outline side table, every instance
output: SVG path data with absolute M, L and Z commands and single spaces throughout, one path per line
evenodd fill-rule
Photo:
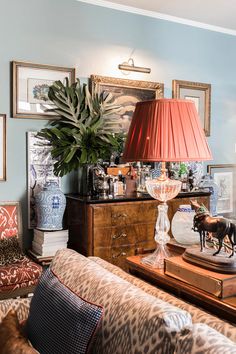
M 213 314 L 232 322 L 236 324 L 236 296 L 234 296 L 223 299 L 218 298 L 204 291 L 165 274 L 163 269 L 155 269 L 148 266 L 144 265 L 140 262 L 141 258 L 145 255 L 130 256 L 126 260 L 128 267 L 130 273 L 145 280 L 153 285 L 155 285 L 182 299 L 194 304 L 200 307 L 205 309 Z

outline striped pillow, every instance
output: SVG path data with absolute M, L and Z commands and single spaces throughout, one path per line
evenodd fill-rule
M 35 349 L 44 354 L 80 354 L 87 353 L 93 337 L 102 317 L 103 310 L 101 306 L 90 303 L 86 301 L 63 284 L 60 281 L 49 268 L 43 274 L 40 279 L 31 302 L 29 316 L 26 325 L 26 332 L 30 341 Z

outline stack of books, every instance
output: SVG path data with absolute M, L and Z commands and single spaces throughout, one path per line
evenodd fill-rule
M 64 248 L 67 248 L 68 236 L 68 230 L 48 231 L 43 231 L 38 229 L 34 229 L 34 238 L 32 244 L 32 251 L 36 254 L 38 255 L 47 257 L 48 256 L 54 256 L 57 250 Z
M 220 298 L 224 298 L 236 295 L 236 274 L 221 273 L 210 270 L 205 269 L 187 262 L 183 260 L 182 256 L 173 256 L 165 260 L 165 274 L 179 280 L 191 285 L 197 288 L 205 291 L 215 296 Z

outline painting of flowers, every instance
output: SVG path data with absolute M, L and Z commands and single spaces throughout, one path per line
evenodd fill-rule
M 49 88 L 54 82 L 59 80 L 63 82 L 67 78 L 71 85 L 75 80 L 75 69 L 73 68 L 61 67 L 49 65 L 14 61 L 12 63 L 12 117 L 16 118 L 55 119 L 56 113 L 49 110 L 54 107 L 48 97 Z
M 28 102 L 33 103 L 39 103 L 46 104 L 50 104 L 50 99 L 49 101 L 48 95 L 49 87 L 55 82 L 52 80 L 32 79 L 28 79 L 28 88 L 27 86 L 28 92 Z

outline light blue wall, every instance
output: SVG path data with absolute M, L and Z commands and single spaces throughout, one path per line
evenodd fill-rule
M 132 51 L 136 64 L 151 67 L 152 71 L 150 75 L 144 74 L 131 74 L 128 78 L 161 82 L 165 83 L 165 97 L 171 97 L 172 79 L 212 83 L 211 135 L 209 143 L 214 155 L 214 163 L 235 163 L 234 147 L 236 140 L 235 133 L 236 123 L 236 73 L 235 69 L 236 57 L 236 37 L 142 16 L 85 4 L 72 0 L 0 0 L 0 113 L 7 113 L 7 182 L 0 182 L 0 200 L 21 200 L 23 207 L 23 215 L 26 245 L 30 242 L 31 234 L 27 232 L 27 195 L 26 132 L 41 129 L 47 122 L 31 119 L 14 119 L 10 117 L 10 61 L 17 60 L 71 67 L 76 67 L 78 76 L 84 81 L 92 74 L 123 77 L 117 68 L 117 64 L 128 59 Z M 63 192 L 69 192 L 75 188 L 74 177 L 69 180 L 64 177 L 63 186 Z

